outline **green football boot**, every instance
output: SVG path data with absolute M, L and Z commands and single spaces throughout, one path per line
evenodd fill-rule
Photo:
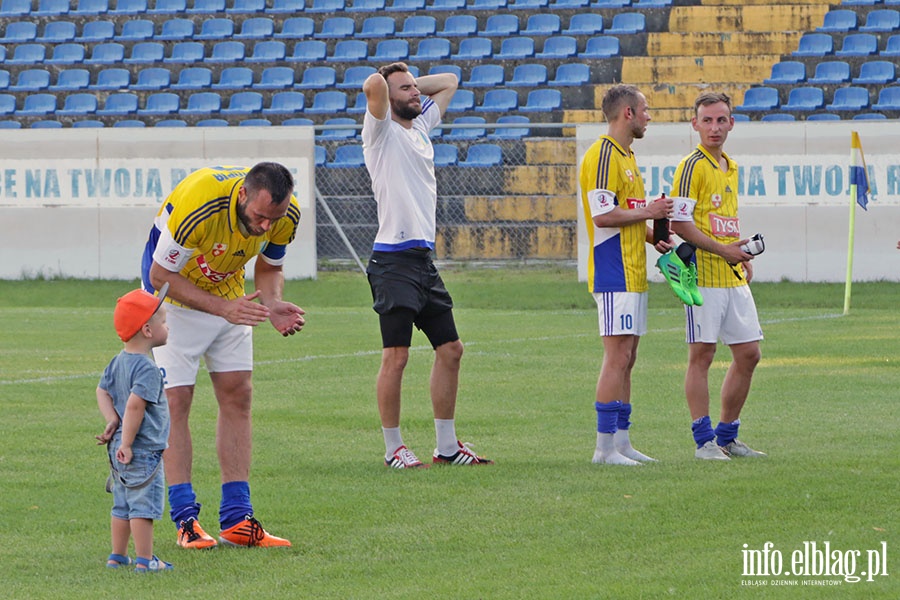
M 687 289 L 691 296 L 694 306 L 703 306 L 703 298 L 697 286 L 697 268 L 694 262 L 688 263 L 689 277 L 685 277 L 682 286 Z
M 659 256 L 656 264 L 672 290 L 679 299 L 686 305 L 693 306 L 694 302 L 693 296 L 689 288 L 684 287 L 686 282 L 695 281 L 690 270 L 678 256 L 673 249 Z

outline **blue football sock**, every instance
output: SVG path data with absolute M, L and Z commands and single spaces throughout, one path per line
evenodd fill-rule
M 615 433 L 617 430 L 617 424 L 619 412 L 622 404 L 620 401 L 614 401 L 607 403 L 595 402 L 595 408 L 597 412 L 597 431 L 600 433 Z
M 711 421 L 708 415 L 692 421 L 692 430 L 694 439 L 698 449 L 711 440 L 715 439 L 715 434 L 711 426 Z
M 628 430 L 631 424 L 630 419 L 632 411 L 632 405 L 629 403 L 622 403 L 618 411 L 617 420 L 617 426 L 618 430 Z
M 222 484 L 222 498 L 220 510 L 220 525 L 223 530 L 230 528 L 243 520 L 247 517 L 253 515 L 253 510 L 250 498 L 250 494 L 249 483 L 245 481 L 235 481 Z
M 191 482 L 169 486 L 168 491 L 171 518 L 177 528 L 182 521 L 191 518 L 197 518 L 202 504 L 196 502 L 196 497 Z
M 715 429 L 715 434 L 717 438 L 717 444 L 720 446 L 725 446 L 735 440 L 738 436 L 738 431 L 740 423 L 739 419 L 729 423 L 719 422 Z

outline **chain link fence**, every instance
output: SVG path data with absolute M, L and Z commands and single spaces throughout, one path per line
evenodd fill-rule
M 447 153 L 449 165 L 435 167 L 438 195 L 436 216 L 437 226 L 436 255 L 441 261 L 511 261 L 524 262 L 573 261 L 576 256 L 577 199 L 574 190 L 574 139 L 560 137 L 561 125 L 543 126 L 531 123 L 529 133 L 552 134 L 546 137 L 520 136 L 521 129 L 492 124 L 470 125 L 443 125 L 443 133 L 432 137 L 437 153 Z M 361 147 L 355 154 L 357 161 L 343 167 L 335 163 L 346 153 L 338 150 L 345 146 L 362 146 L 358 135 L 339 140 L 329 139 L 334 133 L 317 129 L 316 144 L 321 147 L 316 171 L 317 221 L 317 250 L 320 269 L 362 268 L 370 253 L 378 227 L 376 207 L 367 170 L 361 163 Z M 499 147 L 499 160 L 479 166 L 467 166 L 487 145 Z M 356 129 L 345 134 L 358 134 L 359 126 L 345 125 L 343 129 Z M 540 149 L 543 142 L 551 143 L 550 151 Z M 561 145 L 567 150 L 561 153 L 552 150 Z

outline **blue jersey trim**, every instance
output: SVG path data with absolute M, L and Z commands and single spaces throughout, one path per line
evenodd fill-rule
M 151 228 L 145 248 L 142 256 L 141 271 L 142 286 L 144 290 L 152 294 L 155 290 L 150 282 L 149 272 L 153 262 L 153 256 L 161 234 L 160 230 L 154 224 Z
M 399 244 L 388 244 L 376 242 L 373 247 L 373 251 L 390 252 L 396 252 L 406 250 L 411 248 L 424 247 L 434 250 L 435 248 L 434 242 L 430 242 L 425 240 L 409 240 Z

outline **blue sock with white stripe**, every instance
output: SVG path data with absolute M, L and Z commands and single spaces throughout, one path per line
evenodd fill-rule
M 692 430 L 694 439 L 698 449 L 708 442 L 712 440 L 716 437 L 711 425 L 711 421 L 708 415 L 692 421 Z
M 171 485 L 168 489 L 168 494 L 170 509 L 170 515 L 177 528 L 182 521 L 192 518 L 197 518 L 202 504 L 196 502 L 196 496 L 190 482 L 186 483 Z
M 600 433 L 610 433 L 614 434 L 617 430 L 618 426 L 619 412 L 622 405 L 621 401 L 613 401 L 606 403 L 595 402 L 595 408 L 597 412 L 597 431 Z
M 735 440 L 738 436 L 738 431 L 740 423 L 740 418 L 730 423 L 719 422 L 715 430 L 715 434 L 717 438 L 717 444 L 720 446 L 725 446 Z

